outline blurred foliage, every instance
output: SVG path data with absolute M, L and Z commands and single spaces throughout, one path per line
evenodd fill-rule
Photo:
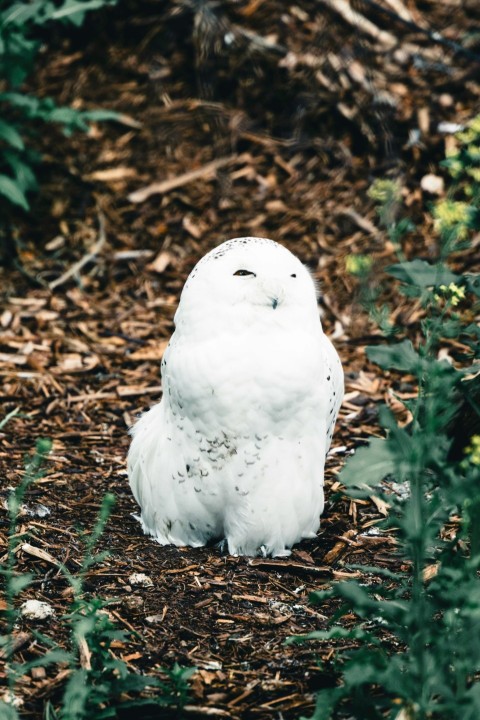
M 30 142 L 30 138 L 35 134 L 37 121 L 59 124 L 67 135 L 75 130 L 88 131 L 89 121 L 118 119 L 118 114 L 107 110 L 79 111 L 69 107 L 58 107 L 52 99 L 35 97 L 22 91 L 22 84 L 35 69 L 35 65 L 42 42 L 42 32 L 55 24 L 81 26 L 87 13 L 107 5 L 115 4 L 117 0 L 65 0 L 58 2 L 47 0 L 33 0 L 29 2 L 11 2 L 3 0 L 0 5 L 0 201 L 29 210 L 28 194 L 38 189 L 34 168 L 39 159 Z

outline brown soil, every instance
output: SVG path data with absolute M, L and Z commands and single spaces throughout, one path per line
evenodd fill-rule
M 103 495 L 110 490 L 117 501 L 101 544 L 111 555 L 88 573 L 88 591 L 115 600 L 110 612 L 121 627 L 138 632 L 114 650 L 133 667 L 147 674 L 174 663 L 197 667 L 188 714 L 233 718 L 294 718 L 312 711 L 314 690 L 335 682 L 329 665 L 318 666 L 317 656 L 330 660 L 330 647 L 284 646 L 286 637 L 324 627 L 335 606 L 313 607 L 308 601 L 309 592 L 353 573 L 344 565 L 353 562 L 389 567 L 397 565 L 393 536 L 364 533 L 382 515 L 375 503 L 344 498 L 336 475 L 348 450 L 378 431 L 377 404 L 385 401 L 400 415 L 405 409 L 390 391 L 412 392 L 366 362 L 362 347 L 380 336 L 358 305 L 356 281 L 344 271 L 347 254 L 371 253 L 380 269 L 394 259 L 392 246 L 376 225 L 375 211 L 365 192 L 375 177 L 393 176 L 402 179 L 408 211 L 419 227 L 404 242 L 407 256 L 434 257 L 436 248 L 425 207 L 432 197 L 422 192 L 418 182 L 427 172 L 437 172 L 450 137 L 437 131 L 440 121 L 463 123 L 479 111 L 480 88 L 476 60 L 430 40 L 426 34 L 389 19 L 367 3 L 355 4 L 376 26 L 399 37 L 398 47 L 385 48 L 320 3 L 305 0 L 292 7 L 275 0 L 209 4 L 194 18 L 188 3 L 125 3 L 88 19 L 84 29 L 51 36 L 31 89 L 80 108 L 106 107 L 126 114 L 122 123 L 95 124 L 89 134 L 65 138 L 49 126 L 37 141 L 45 157 L 39 172 L 42 188 L 29 216 L 13 218 L 11 242 L 16 245 L 21 266 L 1 270 L 3 305 L 0 328 L 3 416 L 18 406 L 20 412 L 2 429 L 0 458 L 2 495 L 20 479 L 27 454 L 40 436 L 52 438 L 55 444 L 44 475 L 29 491 L 19 529 L 29 532 L 29 545 L 49 553 L 50 561 L 26 548 L 17 551 L 18 569 L 35 573 L 35 582 L 22 596 L 50 601 L 59 617 L 68 610 L 71 594 L 55 560 L 78 569 L 82 532 L 92 528 Z M 200 549 L 161 547 L 142 535 L 124 471 L 132 419 L 160 398 L 159 364 L 184 280 L 198 258 L 222 240 L 243 235 L 269 236 L 285 244 L 311 267 L 320 284 L 325 329 L 333 334 L 346 371 L 346 395 L 327 468 L 327 506 L 318 538 L 298 546 L 288 560 L 232 558 L 215 547 Z M 415 23 L 457 42 L 480 25 L 476 4 L 413 2 L 407 4 Z M 55 665 L 44 674 L 26 674 L 22 687 L 25 717 L 39 718 L 46 698 L 57 700 L 64 672 Z M 27 620 L 17 630 L 26 634 L 16 658 L 25 660 L 43 652 Z M 396 321 L 414 334 L 418 315 L 415 306 L 396 306 Z M 181 177 L 140 202 L 132 202 L 131 192 Z M 68 640 L 57 619 L 41 629 L 62 645 Z M 151 587 L 131 586 L 131 573 L 145 573 L 154 581 Z M 97 253 L 70 277 L 62 277 L 97 244 Z M 6 522 L 1 521 L 0 554 L 6 546 Z M 473 253 L 458 258 L 459 264 L 476 261 Z M 231 46 L 220 40 L 230 33 L 236 38 Z M 183 175 L 202 170 L 192 182 Z M 228 158 L 212 170 L 207 164 Z M 471 54 L 480 53 L 472 39 Z

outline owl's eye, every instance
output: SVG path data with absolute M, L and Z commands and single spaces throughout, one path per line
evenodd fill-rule
M 256 274 L 253 272 L 243 269 L 238 269 L 234 274 L 234 276 L 251 276 L 256 277 Z
M 298 276 L 294 273 L 293 275 L 292 273 L 290 277 L 295 278 Z

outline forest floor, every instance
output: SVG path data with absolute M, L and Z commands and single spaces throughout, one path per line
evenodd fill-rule
M 377 501 L 353 501 L 342 495 L 337 475 L 347 453 L 380 431 L 376 423 L 379 402 L 407 417 L 402 401 L 416 390 L 368 364 L 362 348 L 382 337 L 360 306 L 356 279 L 345 271 L 345 259 L 352 254 L 370 254 L 379 270 L 395 260 L 394 249 L 379 226 L 367 190 L 375 177 L 398 177 L 404 188 L 405 211 L 417 225 L 403 243 L 406 256 L 435 257 L 436 245 L 426 207 L 436 197 L 420 187 L 427 174 L 443 175 L 439 165 L 453 137 L 439 123 L 466 123 L 480 108 L 478 62 L 382 15 L 369 16 L 377 27 L 400 38 L 395 47 L 368 36 L 327 7 L 306 0 L 288 9 L 278 0 L 215 4 L 217 16 L 198 12 L 196 25 L 187 3 L 125 3 L 88 20 L 84 29 L 50 38 L 31 89 L 80 108 L 110 108 L 124 114 L 122 122 L 95 124 L 90 133 L 68 138 L 46 127 L 38 141 L 44 159 L 39 171 L 42 189 L 29 215 L 16 218 L 13 236 L 21 266 L 1 269 L 0 350 L 3 414 L 20 409 L 1 432 L 0 483 L 3 497 L 21 478 L 25 457 L 40 436 L 54 440 L 44 475 L 29 490 L 19 528 L 29 533 L 29 544 L 17 553 L 18 569 L 35 573 L 35 582 L 23 595 L 51 602 L 58 618 L 43 629 L 60 644 L 67 640 L 59 618 L 68 611 L 71 593 L 56 561 L 75 572 L 82 552 L 82 534 L 92 528 L 104 493 L 113 492 L 117 501 L 99 546 L 111 554 L 88 572 L 87 591 L 114 600 L 110 612 L 120 627 L 136 633 L 114 650 L 140 673 L 178 664 L 196 667 L 187 715 L 233 718 L 292 718 L 311 713 L 316 689 L 333 683 L 332 648 L 283 644 L 287 637 L 325 627 L 336 606 L 311 607 L 307 596 L 332 581 L 357 574 L 348 563 L 396 567 L 395 538 L 374 530 L 386 507 Z M 216 547 L 197 549 L 160 546 L 142 534 L 124 470 L 129 428 L 138 415 L 161 397 L 159 366 L 183 282 L 201 255 L 227 238 L 247 235 L 270 237 L 286 245 L 308 265 L 319 282 L 324 326 L 342 357 L 346 375 L 346 393 L 326 470 L 326 508 L 318 538 L 298 545 L 288 559 L 231 558 Z M 457 42 L 480 25 L 474 2 L 452 12 L 453 3 L 408 3 L 413 22 Z M 23 677 L 24 717 L 39 718 L 46 698 L 56 699 L 63 680 L 62 669 L 53 668 Z M 17 657 L 28 658 L 43 652 L 26 619 L 18 630 L 26 634 Z M 419 309 L 397 303 L 394 317 L 407 333 L 414 333 Z M 144 573 L 152 580 L 148 587 L 133 584 L 132 573 Z M 7 525 L 1 521 L 0 554 L 5 550 Z M 470 254 L 457 262 L 474 262 Z

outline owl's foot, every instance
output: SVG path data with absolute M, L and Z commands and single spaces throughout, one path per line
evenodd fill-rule
M 228 544 L 226 538 L 222 539 L 222 540 L 215 544 L 215 546 L 220 552 L 222 555 L 228 554 Z

